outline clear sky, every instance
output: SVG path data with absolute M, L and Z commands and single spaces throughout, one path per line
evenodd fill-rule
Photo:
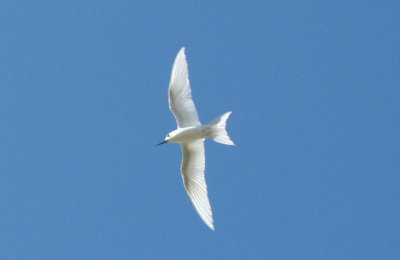
M 271 1 L 152 1 L 0 1 L 0 259 L 139 259 L 143 258 L 206 259 L 400 259 L 400 219 L 400 1 Z M 181 151 L 179 145 L 171 144 L 155 147 L 177 124 L 168 108 L 167 91 L 173 59 L 182 46 L 186 47 L 193 96 L 202 122 L 206 123 L 229 110 L 233 111 L 227 130 L 237 146 L 228 146 L 206 141 L 206 174 L 216 230 L 212 231 L 201 221 L 185 192 L 180 174 Z

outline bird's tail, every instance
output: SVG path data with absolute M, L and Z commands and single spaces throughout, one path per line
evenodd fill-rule
M 230 111 L 213 120 L 208 126 L 210 130 L 210 133 L 209 138 L 213 139 L 216 142 L 228 145 L 234 145 L 234 143 L 230 138 L 226 130 L 226 124 L 227 120 L 231 114 L 232 112 Z

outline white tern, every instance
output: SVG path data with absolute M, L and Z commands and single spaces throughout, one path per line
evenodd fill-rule
M 178 53 L 173 64 L 169 86 L 169 107 L 176 119 L 177 123 L 177 129 L 171 132 L 166 136 L 164 141 L 158 144 L 171 143 L 177 143 L 181 144 L 183 157 L 181 165 L 181 170 L 184 186 L 198 214 L 208 227 L 214 230 L 212 211 L 208 197 L 207 186 L 205 178 L 205 153 L 204 142 L 205 138 L 209 138 L 217 142 L 228 145 L 234 145 L 233 141 L 229 137 L 226 130 L 226 122 L 232 112 L 228 112 L 217 118 L 207 125 L 202 125 L 199 118 L 195 105 L 192 99 L 188 73 L 188 66 L 185 54 L 185 49 L 183 46 Z

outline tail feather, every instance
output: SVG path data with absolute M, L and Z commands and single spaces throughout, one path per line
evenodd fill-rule
M 228 145 L 235 145 L 228 135 L 227 131 L 226 130 L 226 124 L 227 120 L 231 114 L 232 112 L 230 111 L 213 120 L 209 125 L 211 130 L 210 137 L 212 139 L 216 142 Z

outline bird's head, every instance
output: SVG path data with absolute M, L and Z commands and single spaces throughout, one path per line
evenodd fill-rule
M 157 146 L 163 144 L 167 143 L 173 140 L 169 140 L 172 138 L 176 135 L 176 130 L 173 131 L 167 134 L 167 137 L 166 135 L 165 140 L 158 144 L 157 145 Z

